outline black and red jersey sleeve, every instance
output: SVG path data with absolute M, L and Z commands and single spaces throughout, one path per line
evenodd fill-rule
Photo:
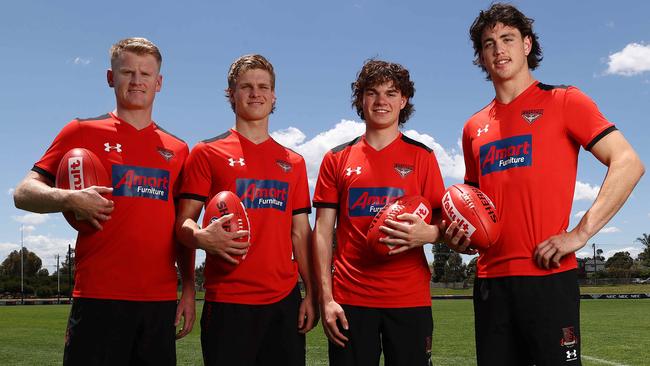
M 338 181 L 337 177 L 338 173 L 337 169 L 336 156 L 331 150 L 325 156 L 322 161 L 316 186 L 313 199 L 314 207 L 334 208 L 338 209 L 339 205 L 339 195 L 337 181 Z
M 193 199 L 198 201 L 205 202 L 209 196 L 212 182 L 212 171 L 208 159 L 207 149 L 208 147 L 205 143 L 201 142 L 193 148 L 185 162 L 183 170 L 183 181 L 179 197 L 183 199 Z
M 572 138 L 587 150 L 590 150 L 600 139 L 616 129 L 616 126 L 605 118 L 591 98 L 575 87 L 570 87 L 566 90 L 565 99 L 565 114 L 564 118 L 568 132 Z
M 428 200 L 431 205 L 434 215 L 432 215 L 432 223 L 439 218 L 435 216 L 435 211 L 441 209 L 442 199 L 445 189 L 444 184 L 438 163 L 434 153 L 432 152 L 427 155 L 427 159 L 422 161 L 426 166 L 422 167 L 421 170 L 426 172 L 424 179 L 422 191 L 424 197 Z
M 293 203 L 293 207 L 292 214 L 295 215 L 304 213 L 308 214 L 311 213 L 311 207 L 305 161 L 301 158 L 299 162 L 296 166 L 298 175 L 294 192 L 292 199 Z
M 32 170 L 44 176 L 54 182 L 56 177 L 58 166 L 63 155 L 73 148 L 81 147 L 83 142 L 81 135 L 81 130 L 78 120 L 73 120 L 64 127 L 55 138 L 50 146 L 40 160 L 34 164 Z
M 465 183 L 478 187 L 479 179 L 479 173 L 477 170 L 477 166 L 474 155 L 473 150 L 471 135 L 468 131 L 470 123 L 467 123 L 463 131 L 462 140 L 462 144 L 465 167 L 465 174 L 464 179 Z

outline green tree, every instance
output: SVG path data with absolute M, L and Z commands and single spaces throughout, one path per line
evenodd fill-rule
M 432 250 L 434 257 L 433 266 L 432 277 L 431 281 L 435 283 L 441 282 L 444 275 L 445 269 L 445 265 L 451 253 L 451 249 L 446 245 L 442 243 L 438 243 L 433 245 Z
M 0 266 L 0 273 L 6 276 L 10 276 L 21 277 L 21 251 L 15 250 L 10 253 Z M 23 275 L 26 277 L 34 277 L 41 268 L 42 266 L 42 261 L 36 254 L 30 251 L 25 247 L 22 248 L 23 262 Z
M 644 246 L 645 246 L 644 250 L 638 255 L 638 259 L 641 263 L 643 265 L 650 267 L 650 235 L 646 233 L 644 233 L 639 237 L 634 240 L 637 241 L 643 245 Z
M 456 252 L 451 252 L 448 259 L 445 264 L 444 269 L 443 282 L 463 282 L 466 278 L 466 265 L 462 262 L 462 258 L 460 254 Z
M 617 252 L 606 260 L 605 266 L 608 270 L 612 269 L 623 270 L 627 270 L 631 268 L 634 262 L 633 258 L 631 257 L 629 252 Z

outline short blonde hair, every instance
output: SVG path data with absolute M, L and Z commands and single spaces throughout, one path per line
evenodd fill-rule
M 271 78 L 271 89 L 274 90 L 275 86 L 275 75 L 273 66 L 264 56 L 257 54 L 248 54 L 240 57 L 231 64 L 227 77 L 228 87 L 226 90 L 226 98 L 228 98 L 231 104 L 233 111 L 235 111 L 235 105 L 231 99 L 230 101 L 231 91 L 235 88 L 238 77 L 248 70 L 259 69 L 267 71 Z
M 131 52 L 137 55 L 151 55 L 155 57 L 160 68 L 162 61 L 162 56 L 157 46 L 152 42 L 145 38 L 139 37 L 131 37 L 129 38 L 123 39 L 114 44 L 110 49 L 111 65 L 113 65 L 114 61 L 119 57 L 122 52 L 126 51 Z

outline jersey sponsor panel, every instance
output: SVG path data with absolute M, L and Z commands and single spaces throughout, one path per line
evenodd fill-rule
M 276 180 L 261 180 L 240 178 L 236 180 L 237 194 L 246 208 L 273 208 L 281 211 L 285 211 L 287 205 L 289 193 L 289 183 Z
M 368 216 L 373 217 L 388 203 L 394 199 L 404 195 L 404 189 L 392 187 L 360 187 L 358 188 L 350 188 L 348 196 L 348 208 L 349 216 L 352 217 Z
M 481 174 L 484 175 L 494 172 L 506 170 L 512 168 L 530 166 L 532 165 L 532 151 L 533 147 L 532 140 L 532 135 L 519 135 L 495 141 L 481 146 L 480 149 L 480 160 Z
M 167 201 L 169 196 L 170 178 L 169 171 L 161 169 L 124 165 L 112 165 L 112 172 L 113 196 L 137 197 L 155 199 Z

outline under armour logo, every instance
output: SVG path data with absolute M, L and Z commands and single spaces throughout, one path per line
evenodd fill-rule
M 346 168 L 346 175 L 350 177 L 353 172 L 355 172 L 358 176 L 359 174 L 360 176 L 362 167 L 360 166 L 358 166 L 354 169 L 349 168 L 351 167 Z
M 230 158 L 228 159 L 229 163 L 229 166 L 235 166 L 236 163 L 240 165 L 240 166 L 244 166 L 245 164 L 245 159 L 243 158 L 239 158 L 238 160 L 232 159 L 234 158 Z
M 477 131 L 477 136 L 480 136 L 482 132 L 483 133 L 487 133 L 489 128 L 489 124 L 486 124 L 484 128 L 478 128 Z
M 573 359 L 577 358 L 577 349 L 572 350 L 566 351 L 566 357 L 569 361 L 569 359 Z
M 105 144 L 104 142 L 104 151 L 109 152 L 113 149 L 120 153 L 122 152 L 122 148 L 121 150 L 122 145 L 118 143 L 114 146 L 111 146 L 110 143 L 106 142 Z

